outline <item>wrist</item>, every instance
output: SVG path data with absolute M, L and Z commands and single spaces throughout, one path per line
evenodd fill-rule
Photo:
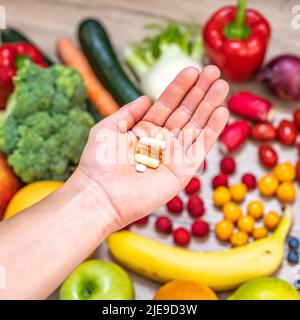
M 86 223 L 85 227 L 89 229 L 89 232 L 94 232 L 98 237 L 98 243 L 102 242 L 109 234 L 121 228 L 122 227 L 118 219 L 118 214 L 106 193 L 101 186 L 91 178 L 89 177 L 78 167 L 71 177 L 68 180 L 61 189 L 62 199 L 69 199 L 69 210 L 74 212 L 75 211 L 82 221 Z

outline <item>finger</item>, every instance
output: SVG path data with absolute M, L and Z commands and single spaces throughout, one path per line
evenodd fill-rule
M 179 104 L 197 80 L 199 75 L 199 70 L 194 67 L 187 67 L 181 71 L 169 85 L 162 94 L 146 114 L 143 120 L 151 122 L 158 126 L 163 126 L 169 117 Z
M 223 130 L 228 120 L 229 116 L 229 111 L 224 107 L 220 107 L 214 110 L 205 127 L 195 141 L 190 147 L 187 151 L 187 157 L 196 169 L 198 169 L 210 150 L 217 140 L 219 136 Z
M 187 123 L 193 115 L 196 109 L 213 83 L 220 78 L 220 69 L 213 65 L 210 65 L 203 68 L 196 83 L 191 89 L 182 101 L 177 109 L 171 114 L 166 123 L 165 127 L 170 130 L 178 129 L 181 130 Z
M 191 132 L 193 135 L 190 140 L 192 144 L 197 137 L 199 130 L 203 129 L 205 126 L 213 111 L 222 104 L 226 97 L 229 91 L 229 87 L 227 82 L 223 80 L 219 79 L 219 80 L 215 81 L 207 93 L 190 120 L 187 124 L 182 130 L 179 135 L 179 140 L 182 141 L 183 136 L 185 133 L 185 131 Z
M 116 129 L 121 132 L 125 132 L 133 127 L 137 122 L 141 120 L 146 113 L 150 108 L 152 104 L 151 99 L 147 96 L 143 96 L 139 97 L 133 101 L 126 105 L 120 108 L 120 110 L 110 116 L 99 122 L 99 125 Z

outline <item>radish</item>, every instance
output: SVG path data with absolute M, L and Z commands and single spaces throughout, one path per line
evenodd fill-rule
M 225 153 L 229 153 L 235 150 L 243 144 L 248 137 L 250 133 L 250 127 L 247 121 L 243 120 L 240 120 L 227 125 L 220 136 L 220 147 L 221 151 Z
M 259 96 L 253 94 L 252 92 L 241 91 L 234 94 L 228 101 L 228 107 L 229 111 L 237 115 L 242 116 L 248 119 L 256 122 L 261 121 L 270 121 L 274 118 L 274 114 L 271 102 Z

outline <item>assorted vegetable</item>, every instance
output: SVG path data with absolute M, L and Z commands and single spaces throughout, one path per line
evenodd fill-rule
M 13 77 L 16 75 L 17 69 L 29 61 L 31 61 L 42 67 L 46 67 L 46 63 L 42 55 L 37 48 L 25 42 L 17 42 L 9 44 L 3 44 L 0 48 L 0 109 L 5 109 L 9 95 L 11 94 L 14 88 L 13 83 Z
M 166 27 L 159 24 L 151 24 L 146 27 L 154 33 L 150 36 L 148 36 L 141 41 L 126 49 L 125 54 L 125 60 L 139 80 L 142 91 L 154 99 L 157 99 L 166 87 L 183 68 L 190 66 L 201 68 L 202 50 L 202 40 L 200 35 L 198 26 L 182 25 L 171 21 Z
M 0 150 L 6 153 L 10 164 L 16 174 L 23 182 L 27 183 L 37 180 L 66 180 L 77 165 L 88 136 L 89 130 L 94 123 L 93 119 L 86 111 L 85 104 L 86 96 L 82 78 L 77 71 L 61 65 L 57 65 L 43 69 L 29 62 L 20 69 L 14 80 L 15 90 L 9 101 L 4 119 L 0 129 Z
M 264 68 L 259 74 L 257 79 L 268 86 L 278 97 L 284 100 L 291 101 L 300 101 L 300 57 L 293 55 L 281 55 L 272 59 Z
M 233 95 L 231 97 L 228 101 L 228 107 L 229 111 L 235 114 L 246 118 L 250 120 L 258 122 L 261 121 L 271 121 L 274 114 L 272 108 L 272 103 L 269 101 L 250 92 L 240 91 L 242 92 L 237 92 Z
M 270 141 L 274 140 L 277 136 L 277 131 L 275 127 L 271 124 L 266 122 L 261 122 L 263 123 L 258 123 L 252 126 L 251 128 L 251 132 L 250 134 L 251 138 L 257 141 Z
M 101 82 L 109 91 L 119 105 L 122 106 L 130 102 L 140 96 L 141 92 L 136 87 L 129 78 L 123 69 L 116 55 L 106 31 L 101 23 L 92 19 L 81 21 L 78 31 L 78 37 L 83 51 L 86 57 L 93 69 L 96 75 Z
M 220 147 L 222 152 L 227 153 L 232 152 L 239 148 L 246 140 L 249 136 L 250 132 L 250 126 L 247 121 L 243 120 L 241 120 L 232 123 L 226 126 L 221 135 L 219 139 L 220 141 Z
M 58 53 L 63 62 L 68 66 L 73 68 L 78 71 L 81 75 L 84 81 L 88 98 L 98 112 L 104 117 L 109 115 L 113 113 L 118 110 L 118 106 L 111 95 L 106 90 L 99 81 L 95 75 L 88 62 L 81 50 L 77 48 L 73 42 L 67 38 L 62 37 L 57 40 L 57 47 Z
M 276 152 L 272 146 L 270 145 L 264 144 L 259 147 L 259 159 L 262 165 L 268 168 L 272 168 L 273 167 L 277 164 L 278 160 L 278 157 Z
M 29 44 L 37 49 L 43 55 L 43 59 L 46 63 L 48 65 L 52 65 L 53 63 L 53 61 L 48 57 L 30 40 L 22 33 L 20 31 L 13 28 L 9 28 L 9 27 L 1 31 L 1 34 L 2 42 L 12 44 L 18 42 L 24 42 Z
M 292 145 L 296 142 L 297 134 L 297 129 L 295 125 L 292 121 L 286 120 L 281 120 L 278 127 L 277 132 L 277 137 L 279 141 L 283 144 L 288 145 Z
M 220 9 L 212 15 L 205 25 L 203 31 L 204 45 L 208 56 L 211 62 L 219 67 L 225 76 L 232 80 L 237 81 L 246 80 L 256 72 L 263 62 L 271 32 L 270 26 L 267 20 L 257 11 L 250 9 L 246 9 L 246 0 L 238 0 L 237 6 L 227 6 Z

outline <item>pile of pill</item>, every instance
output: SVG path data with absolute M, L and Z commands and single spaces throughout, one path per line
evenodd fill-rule
M 145 136 L 146 137 L 140 137 L 136 146 L 135 152 L 136 172 L 145 172 L 147 169 L 147 167 L 155 169 L 159 167 L 162 162 L 163 156 L 163 152 L 166 147 L 166 143 L 163 139 L 163 135 L 159 133 L 153 138 L 149 137 Z

